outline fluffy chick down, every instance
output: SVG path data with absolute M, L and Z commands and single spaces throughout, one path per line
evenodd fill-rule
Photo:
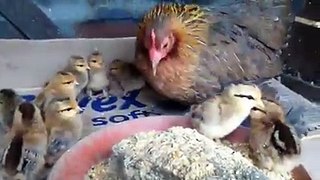
M 2 170 L 1 175 L 5 178 L 10 178 L 23 180 L 34 179 L 40 170 L 44 163 L 44 156 L 46 151 L 47 141 L 47 134 L 46 130 L 40 110 L 34 105 L 25 101 L 24 103 L 20 104 L 15 111 L 14 116 L 13 126 L 8 136 L 8 144 L 5 150 L 1 160 Z
M 140 89 L 145 86 L 145 81 L 143 77 L 133 64 L 118 59 L 114 59 L 109 66 L 108 77 L 118 83 L 118 85 L 123 93 L 122 95 L 126 95 L 129 91 L 134 91 L 132 90 Z
M 253 85 L 238 84 L 236 85 L 233 84 L 228 87 L 219 95 L 213 98 L 208 99 L 200 104 L 196 104 L 191 106 L 191 110 L 188 114 L 191 118 L 192 123 L 194 128 L 198 130 L 202 134 L 206 136 L 211 139 L 219 139 L 224 137 L 229 134 L 237 128 L 248 116 L 252 108 L 264 109 L 263 101 L 262 103 L 261 98 L 261 90 L 257 86 Z
M 254 161 L 257 166 L 268 169 L 274 171 L 291 171 L 295 167 L 299 165 L 299 156 L 301 152 L 300 140 L 295 131 L 293 127 L 286 123 L 285 115 L 281 106 L 277 102 L 268 100 L 263 100 L 265 107 L 265 112 L 254 110 L 250 113 L 250 121 L 251 127 L 249 141 L 251 152 L 251 157 Z

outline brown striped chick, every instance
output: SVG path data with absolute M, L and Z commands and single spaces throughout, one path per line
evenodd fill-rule
M 11 127 L 13 122 L 13 118 L 14 112 L 17 106 L 22 102 L 22 98 L 12 89 L 1 89 L 0 92 L 0 118 L 1 128 L 5 131 L 3 132 L 8 132 Z
M 44 156 L 46 152 L 47 142 L 47 133 L 44 122 L 43 123 L 43 118 L 38 107 L 31 103 L 27 102 L 24 102 L 19 105 L 15 111 L 14 116 L 13 126 L 10 132 L 9 141 L 8 145 L 3 154 L 1 163 L 2 167 L 2 172 L 0 173 L 3 177 L 3 179 L 13 179 L 17 180 L 30 179 L 35 179 L 36 175 L 44 164 Z
M 137 70 L 133 64 L 119 60 L 120 59 L 116 59 L 110 63 L 109 70 L 109 76 L 119 83 L 120 86 L 123 91 L 124 96 L 125 95 L 129 92 L 137 89 L 141 89 L 144 85 L 145 87 L 145 82 L 139 71 Z
M 298 159 L 301 152 L 300 141 L 294 129 L 285 123 L 285 115 L 281 106 L 277 102 L 268 100 L 263 100 L 265 107 L 265 112 L 262 112 L 254 108 L 250 114 L 250 123 L 251 127 L 249 139 L 250 151 L 250 156 L 258 167 L 274 171 L 281 172 L 289 172 L 295 167 L 299 165 Z
M 89 72 L 90 68 L 88 65 L 87 61 L 81 56 L 71 56 L 67 67 L 66 66 L 65 71 L 71 72 L 75 77 L 78 83 L 79 83 L 76 87 L 76 96 L 78 96 L 84 89 L 87 85 L 89 81 Z
M 107 71 L 106 65 L 103 59 L 103 57 L 101 53 L 97 51 L 94 51 L 88 58 L 88 63 L 90 68 L 89 75 L 89 82 L 87 86 L 87 95 L 91 96 L 93 95 L 93 91 L 95 92 L 102 91 L 103 95 L 103 96 L 108 97 L 108 91 L 107 91 L 109 84 L 109 80 L 106 75 Z
M 255 85 L 248 85 L 240 84 L 236 85 L 232 84 L 224 90 L 221 94 L 213 98 L 208 99 L 202 103 L 193 105 L 191 107 L 191 111 L 188 113 L 191 118 L 193 127 L 200 133 L 211 139 L 219 139 L 224 137 L 234 131 L 248 116 L 252 108 L 264 109 L 264 105 L 261 99 L 261 90 Z
M 44 88 L 42 92 L 38 95 L 35 101 L 35 104 L 43 110 L 45 110 L 49 102 L 54 98 L 64 98 L 68 97 L 76 99 L 76 87 L 78 84 L 74 75 L 70 72 L 63 71 L 59 71 L 48 83 Z
M 53 99 L 50 103 L 48 107 L 45 112 L 46 123 L 46 127 L 48 132 L 49 137 L 48 143 L 49 141 L 46 157 L 46 166 L 51 167 L 65 151 L 66 151 L 81 138 L 83 124 L 77 102 L 74 99 L 67 98 L 63 99 Z

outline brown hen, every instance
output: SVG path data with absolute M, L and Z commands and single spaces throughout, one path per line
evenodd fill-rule
M 285 40 L 288 24 L 289 10 L 286 4 L 288 0 L 282 0 L 283 6 L 274 4 L 265 10 L 259 8 L 262 2 L 247 2 L 235 5 L 229 8 L 229 12 L 211 8 L 210 12 L 197 5 L 165 4 L 160 4 L 147 12 L 139 26 L 136 43 L 135 65 L 144 76 L 149 84 L 157 91 L 161 94 L 173 100 L 188 104 L 198 103 L 214 95 L 222 90 L 225 85 L 236 82 L 249 81 L 256 83 L 261 82 L 266 79 L 275 77 L 281 73 L 282 64 L 279 58 L 279 49 Z M 280 19 L 274 19 L 275 17 L 266 18 L 267 14 L 270 9 L 276 10 L 279 14 Z M 251 18 L 250 22 L 245 17 Z M 256 14 L 251 14 L 248 12 L 255 12 Z M 270 34 L 266 35 L 268 29 Z M 257 13 L 259 9 L 260 14 Z

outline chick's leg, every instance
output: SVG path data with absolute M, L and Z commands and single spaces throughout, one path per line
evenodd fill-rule
M 94 96 L 93 95 L 92 89 L 88 88 L 86 90 L 86 94 L 90 97 Z
M 109 94 L 106 88 L 102 89 L 102 96 L 104 97 L 108 97 L 109 95 Z
M 56 128 L 52 128 L 50 134 L 49 142 L 47 150 L 47 153 L 45 157 L 46 164 L 51 165 L 53 165 L 60 157 L 70 146 L 70 137 L 72 137 L 72 134 L 63 130 L 58 127 Z

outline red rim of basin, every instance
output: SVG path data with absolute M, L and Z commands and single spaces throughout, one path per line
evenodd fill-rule
M 84 179 L 87 173 L 90 168 L 108 157 L 112 152 L 112 146 L 124 139 L 134 134 L 141 132 L 145 132 L 153 130 L 162 131 L 174 126 L 191 127 L 191 123 L 189 119 L 184 116 L 155 116 L 151 117 L 147 117 L 125 122 L 114 126 L 109 126 L 94 132 L 81 140 L 68 151 L 62 155 L 53 168 L 48 178 L 50 180 L 79 180 Z M 248 129 L 242 127 L 230 134 L 228 139 L 234 142 L 239 141 L 239 139 L 246 139 L 246 133 L 242 133 Z
M 84 179 L 85 176 L 90 168 L 94 165 L 98 163 L 102 160 L 107 158 L 111 154 L 112 150 L 111 149 L 113 145 L 121 141 L 121 140 L 139 132 L 144 132 L 153 130 L 162 131 L 174 126 L 190 127 L 190 121 L 183 116 L 153 116 L 130 121 L 117 125 L 106 127 L 97 131 L 82 139 L 67 152 L 62 155 L 53 168 L 48 178 L 50 180 L 61 180 L 66 179 L 71 180 L 75 179 L 76 180 Z

